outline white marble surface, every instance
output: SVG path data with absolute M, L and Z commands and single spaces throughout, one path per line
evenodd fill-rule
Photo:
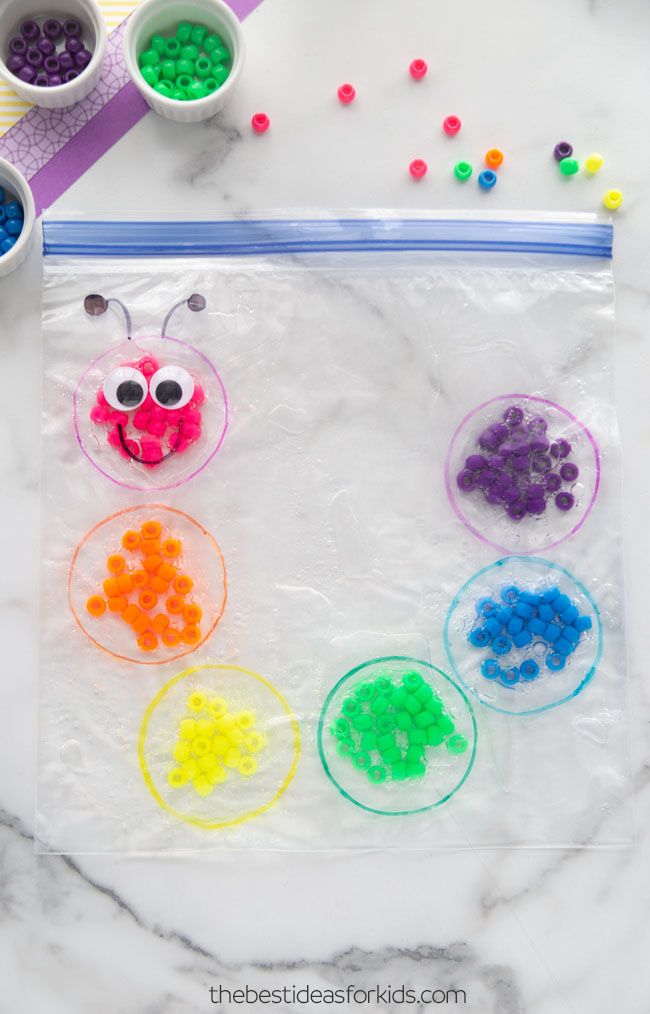
M 183 129 L 149 116 L 60 200 L 59 208 L 81 210 L 159 208 L 218 215 L 257 207 L 469 207 L 594 210 L 606 186 L 620 186 L 627 198 L 617 220 L 615 267 L 618 289 L 617 390 L 623 449 L 629 635 L 637 825 L 635 847 L 619 851 L 475 851 L 410 855 L 336 855 L 230 854 L 217 860 L 33 857 L 36 740 L 40 270 L 37 249 L 19 274 L 0 282 L 4 380 L 0 464 L 3 483 L 3 554 L 0 627 L 6 651 L 0 687 L 0 1008 L 1 1014 L 201 1014 L 212 1009 L 209 986 L 340 986 L 382 984 L 465 988 L 468 1010 L 482 1014 L 646 1014 L 649 1008 L 648 753 L 645 738 L 650 712 L 645 677 L 648 476 L 644 465 L 648 438 L 646 329 L 650 321 L 647 240 L 650 212 L 647 190 L 650 142 L 645 126 L 650 80 L 646 49 L 650 12 L 644 0 L 610 4 L 596 0 L 507 3 L 358 0 L 269 0 L 246 22 L 250 59 L 240 92 L 222 119 Z M 439 119 L 452 110 L 462 116 L 468 155 L 497 142 L 508 154 L 498 189 L 487 197 L 448 178 L 455 151 L 438 133 Z M 562 136 L 573 140 L 579 151 L 602 150 L 607 165 L 598 179 L 562 180 L 548 163 L 549 147 Z M 404 68 L 415 54 L 429 59 L 431 76 L 419 87 L 404 81 Z M 258 107 L 268 110 L 274 125 L 266 138 L 251 137 L 247 119 Z M 344 78 L 357 84 L 358 104 L 341 111 L 333 94 Z M 404 169 L 415 155 L 428 158 L 431 173 L 422 184 L 412 184 Z M 365 1010 L 399 1010 L 379 1001 Z

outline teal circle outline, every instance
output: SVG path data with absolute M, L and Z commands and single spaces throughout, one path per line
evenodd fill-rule
M 449 663 L 456 678 L 479 702 L 482 706 L 499 713 L 519 717 L 543 713 L 575 698 L 586 686 L 594 676 L 601 661 L 603 648 L 603 631 L 600 611 L 593 597 L 584 584 L 580 581 L 566 568 L 559 564 L 541 557 L 518 554 L 504 557 L 478 570 L 467 580 L 453 597 L 446 616 L 443 631 L 443 642 Z M 473 582 L 487 572 L 514 560 L 541 564 L 550 570 L 555 570 L 567 577 L 584 595 L 590 604 L 596 616 L 598 627 L 598 644 L 594 661 L 582 680 L 572 692 L 550 703 L 536 708 L 520 711 L 513 711 L 485 701 L 478 691 L 466 683 L 460 674 L 452 651 L 449 634 L 449 627 L 454 612 L 460 603 L 461 597 Z
M 359 808 L 367 812 L 389 817 L 406 816 L 426 812 L 439 806 L 448 801 L 462 786 L 469 776 L 475 761 L 478 737 L 478 729 L 472 704 L 463 687 L 441 670 L 430 663 L 410 656 L 385 656 L 363 662 L 347 672 L 330 690 L 321 708 L 317 733 L 317 743 L 320 760 L 326 775 L 342 796 Z M 358 801 L 340 785 L 332 773 L 325 758 L 323 746 L 323 735 L 324 719 L 330 703 L 337 690 L 349 679 L 362 670 L 379 663 L 383 664 L 393 662 L 415 663 L 433 671 L 443 678 L 459 693 L 465 704 L 471 720 L 474 733 L 473 745 L 469 761 L 463 776 L 454 788 L 437 802 L 419 808 L 396 811 L 387 811 L 368 806 Z

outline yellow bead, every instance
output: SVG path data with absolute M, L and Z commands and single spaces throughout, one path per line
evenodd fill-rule
M 220 718 L 227 713 L 228 709 L 226 699 L 219 697 L 209 699 L 207 707 L 208 711 L 214 719 Z
M 249 756 L 241 759 L 238 768 L 240 774 L 245 777 L 249 777 L 253 775 L 257 769 L 257 763 L 255 759 Z
M 168 780 L 169 785 L 174 788 L 183 786 L 188 780 L 187 776 L 182 768 L 174 768 L 169 771 Z
M 209 753 L 211 748 L 211 741 L 208 737 L 202 736 L 196 736 L 192 742 L 192 752 L 196 757 L 201 757 Z
M 226 714 L 219 718 L 216 723 L 217 729 L 220 733 L 226 733 L 234 727 L 235 721 L 233 716 L 229 714 Z
M 235 726 L 227 733 L 227 737 L 231 745 L 236 746 L 241 746 L 245 741 L 245 736 L 243 732 L 239 728 Z
M 182 764 L 190 758 L 190 746 L 189 742 L 181 740 L 182 741 L 177 742 L 173 751 L 173 759 Z
M 240 751 L 234 748 L 230 748 L 225 755 L 224 762 L 227 767 L 234 768 L 238 768 L 242 758 Z
M 604 161 L 603 156 L 597 153 L 593 153 L 587 157 L 584 163 L 585 171 L 589 174 L 595 174 L 601 169 Z
M 210 752 L 199 758 L 197 763 L 201 772 L 206 773 L 208 772 L 218 764 L 216 757 Z
M 237 725 L 241 730 L 248 731 L 255 725 L 255 714 L 251 711 L 242 711 L 236 715 L 235 721 Z
M 201 796 L 205 797 L 211 794 L 213 790 L 213 786 L 204 774 L 193 780 L 193 785 L 195 789 Z
M 205 709 L 207 701 L 205 693 L 198 691 L 196 691 L 189 695 L 187 702 L 188 709 L 194 712 L 199 713 Z
M 195 778 L 201 773 L 197 763 L 194 759 L 190 759 L 183 763 L 181 769 L 186 779 L 191 780 Z
M 192 719 L 184 719 L 180 722 L 179 731 L 180 737 L 185 740 L 191 740 L 197 735 L 197 728 L 196 721 Z
M 197 721 L 197 735 L 202 736 L 211 737 L 215 734 L 216 726 L 214 721 L 206 719 L 201 719 Z
M 250 752 L 255 753 L 262 749 L 265 744 L 264 736 L 259 731 L 253 731 L 246 736 L 245 743 L 247 748 Z
M 222 735 L 216 735 L 212 742 L 212 752 L 218 756 L 224 756 L 230 747 L 230 743 L 227 737 Z
M 612 189 L 607 191 L 603 198 L 603 203 L 608 210 L 616 210 L 621 204 L 623 200 L 623 196 L 621 191 L 616 189 Z
M 211 785 L 215 785 L 224 782 L 227 778 L 227 772 L 221 765 L 217 765 L 205 774 Z

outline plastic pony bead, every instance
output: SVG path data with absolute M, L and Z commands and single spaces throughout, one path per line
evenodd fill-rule
M 592 153 L 585 159 L 584 166 L 586 172 L 591 175 L 598 173 L 602 167 L 604 161 L 603 156 L 597 153 Z
M 494 170 L 498 169 L 502 164 L 504 160 L 503 152 L 497 148 L 490 148 L 485 155 L 485 163 L 488 168 Z
M 337 89 L 337 96 L 340 102 L 345 105 L 352 103 L 356 95 L 356 91 L 353 85 L 349 83 L 344 83 Z
M 573 152 L 573 147 L 569 142 L 561 141 L 555 145 L 553 152 L 554 158 L 559 162 L 572 156 Z
M 461 121 L 457 115 L 449 115 L 443 120 L 442 129 L 447 136 L 454 136 L 461 130 Z
M 411 62 L 409 69 L 409 73 L 414 80 L 421 80 L 427 73 L 428 68 L 426 63 L 423 59 L 417 58 Z
M 577 159 L 567 157 L 560 160 L 559 165 L 560 171 L 562 175 L 569 176 L 577 174 L 579 170 L 579 163 Z
M 270 119 L 266 113 L 262 112 L 254 113 L 251 119 L 251 127 L 255 133 L 260 134 L 267 132 L 270 126 Z
M 472 165 L 466 161 L 458 161 L 454 167 L 454 174 L 457 179 L 462 182 L 466 181 L 471 177 L 473 170 Z
M 485 190 L 490 190 L 496 185 L 497 179 L 496 173 L 492 169 L 487 169 L 478 174 L 478 182 L 480 187 Z
M 414 159 L 409 166 L 409 171 L 412 178 L 418 180 L 424 177 L 428 170 L 427 163 L 421 159 Z
M 609 189 L 603 197 L 603 205 L 609 210 L 615 210 L 619 208 L 623 200 L 623 195 L 621 191 L 617 189 Z

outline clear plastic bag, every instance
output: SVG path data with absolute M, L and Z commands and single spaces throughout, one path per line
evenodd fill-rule
M 584 218 L 477 219 L 382 214 L 210 222 L 45 220 L 42 623 L 37 847 L 43 851 L 118 852 L 237 848 L 295 849 L 622 845 L 631 841 L 617 422 L 613 401 L 614 317 L 610 227 Z

